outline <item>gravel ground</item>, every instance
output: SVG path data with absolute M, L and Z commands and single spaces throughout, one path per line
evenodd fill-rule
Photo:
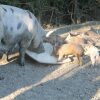
M 75 61 L 72 63 L 68 63 L 61 65 L 52 65 L 40 64 L 34 61 L 27 57 L 27 59 L 26 63 L 24 67 L 20 67 L 17 63 L 16 61 L 9 63 L 10 64 L 0 66 L 0 100 L 100 100 L 100 63 L 99 65 L 94 67 L 90 67 L 90 63 L 88 58 L 87 57 L 84 61 L 84 65 L 82 66 L 78 66 L 76 61 Z

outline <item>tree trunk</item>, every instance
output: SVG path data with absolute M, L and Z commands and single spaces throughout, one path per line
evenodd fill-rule
M 74 5 L 75 3 L 74 8 L 74 19 L 76 24 L 81 23 L 81 16 L 79 11 L 79 7 L 78 0 L 74 0 Z

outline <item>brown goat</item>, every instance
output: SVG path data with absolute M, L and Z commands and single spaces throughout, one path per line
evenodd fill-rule
M 73 44 L 74 43 L 70 43 L 68 44 L 64 44 L 58 48 L 57 47 L 56 54 L 56 55 L 60 56 L 58 57 L 58 61 L 63 60 L 61 59 L 65 56 L 72 55 L 76 56 L 78 60 L 78 64 L 82 65 L 81 56 L 83 55 L 84 51 L 84 50 L 81 45 Z

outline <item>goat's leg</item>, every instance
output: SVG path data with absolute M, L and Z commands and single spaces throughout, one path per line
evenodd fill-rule
M 61 54 L 59 54 L 58 61 L 61 61 L 63 57 L 63 55 Z
M 96 63 L 96 57 L 94 56 L 90 56 L 91 62 L 92 63 L 91 67 L 94 67 Z
M 82 63 L 83 65 L 82 60 L 79 54 L 76 55 L 76 56 L 78 60 L 78 63 L 81 67 Z

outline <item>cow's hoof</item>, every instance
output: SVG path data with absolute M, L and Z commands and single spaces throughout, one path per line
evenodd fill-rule
M 22 62 L 20 58 L 19 57 L 18 62 L 20 66 L 24 66 L 25 64 L 25 62 L 23 60 Z
M 20 66 L 24 66 L 25 64 L 26 63 L 19 62 L 19 64 Z
M 91 64 L 90 68 L 91 66 L 91 68 L 96 66 L 92 64 Z

